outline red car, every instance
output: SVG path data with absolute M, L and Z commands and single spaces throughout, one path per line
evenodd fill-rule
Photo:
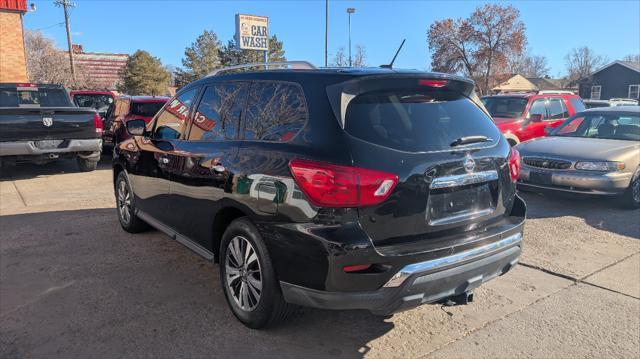
M 564 93 L 543 93 L 510 93 L 483 97 L 482 102 L 492 116 L 494 122 L 512 146 L 531 139 L 546 136 L 547 128 L 554 128 L 558 126 L 567 118 L 585 109 L 585 105 L 580 97 L 574 94 Z
M 76 90 L 70 91 L 70 95 L 74 103 L 79 107 L 86 107 L 93 108 L 97 111 L 101 118 L 105 117 L 108 110 L 114 102 L 115 98 L 114 94 L 110 91 L 94 90 Z
M 148 123 L 170 98 L 162 96 L 122 96 L 117 98 L 114 104 L 109 110 L 105 118 L 104 127 L 103 141 L 105 145 L 111 147 L 130 137 L 126 129 L 126 123 L 131 120 L 141 119 Z

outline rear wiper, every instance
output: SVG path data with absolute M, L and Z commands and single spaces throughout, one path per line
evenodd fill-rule
M 452 147 L 474 143 L 483 142 L 491 142 L 494 140 L 490 138 L 485 136 L 477 135 L 475 136 L 469 136 L 461 137 L 453 141 L 450 145 Z

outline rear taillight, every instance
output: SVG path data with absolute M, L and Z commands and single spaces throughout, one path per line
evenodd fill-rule
M 321 207 L 356 207 L 376 205 L 384 201 L 389 195 L 399 180 L 396 175 L 374 170 L 295 159 L 289 162 L 290 169 L 296 183 L 312 203 Z
M 96 113 L 95 113 L 93 118 L 94 122 L 95 132 L 100 134 L 103 133 L 103 122 L 100 116 Z
M 510 175 L 513 182 L 517 181 L 518 178 L 520 173 L 521 167 L 521 160 L 519 152 L 515 149 L 511 147 L 511 150 L 508 161 Z

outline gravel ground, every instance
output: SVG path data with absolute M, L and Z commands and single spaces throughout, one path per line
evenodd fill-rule
M 363 311 L 328 311 L 300 308 L 286 324 L 268 331 L 254 331 L 241 326 L 228 309 L 220 286 L 218 268 L 156 231 L 131 236 L 118 228 L 108 164 L 91 173 L 76 173 L 74 162 L 62 162 L 42 167 L 25 165 L 0 173 L 0 358 L 147 357 L 276 357 L 280 358 L 319 357 L 348 358 L 467 357 L 640 357 L 640 211 L 621 210 L 613 201 L 525 193 L 530 219 L 526 226 L 523 265 L 478 289 L 473 304 L 455 307 L 425 306 L 389 317 L 377 317 Z

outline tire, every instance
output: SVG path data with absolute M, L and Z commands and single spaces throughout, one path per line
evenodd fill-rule
M 631 209 L 635 209 L 640 208 L 640 175 L 635 175 L 632 180 L 629 186 L 622 195 L 621 200 L 623 205 L 627 208 Z
M 90 172 L 96 170 L 98 161 L 96 161 L 85 159 L 78 157 L 77 158 L 77 163 L 80 170 L 80 171 L 85 172 Z
M 122 228 L 127 232 L 132 233 L 139 233 L 149 229 L 149 225 L 145 222 L 135 215 L 135 206 L 134 199 L 128 179 L 125 172 L 121 171 L 118 175 L 115 183 L 116 207 L 118 218 Z
M 223 235 L 220 247 L 220 277 L 227 302 L 233 313 L 239 321 L 249 328 L 258 329 L 275 325 L 283 321 L 293 311 L 294 306 L 284 301 L 278 281 L 265 245 L 257 229 L 247 218 L 243 217 L 235 220 L 229 225 Z M 241 255 L 240 259 L 236 261 L 237 255 Z M 244 289 L 246 296 L 242 295 Z M 249 260 L 243 260 L 248 256 Z

